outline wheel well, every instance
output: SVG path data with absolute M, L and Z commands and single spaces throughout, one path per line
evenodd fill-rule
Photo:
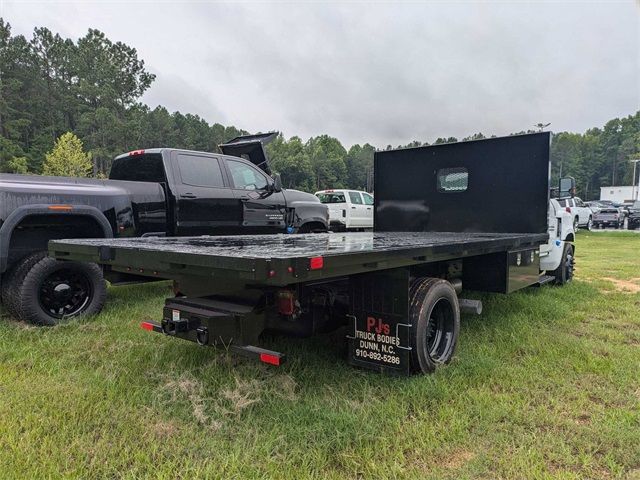
M 11 233 L 8 251 L 7 269 L 15 262 L 36 251 L 46 250 L 49 240 L 69 238 L 101 238 L 105 236 L 102 226 L 93 218 L 87 215 L 56 215 L 35 214 L 24 217 L 16 226 Z
M 315 221 L 311 221 L 303 224 L 299 227 L 298 231 L 301 232 L 301 231 L 306 232 L 323 231 L 327 231 L 326 227 L 323 223 Z
M 569 242 L 573 242 L 575 241 L 573 233 L 569 233 L 566 238 L 565 241 Z

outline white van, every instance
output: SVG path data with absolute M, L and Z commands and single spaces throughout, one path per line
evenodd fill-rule
M 329 210 L 330 229 L 334 231 L 356 230 L 369 229 L 373 229 L 373 208 L 374 200 L 372 195 L 366 192 L 360 191 L 341 189 L 331 189 L 320 191 L 315 193 L 322 203 L 327 205 Z

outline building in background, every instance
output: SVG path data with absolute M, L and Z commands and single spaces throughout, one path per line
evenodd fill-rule
M 617 203 L 630 202 L 638 199 L 639 192 L 638 194 L 639 186 L 610 186 L 608 187 L 601 187 L 600 200 L 607 200 L 612 201 Z

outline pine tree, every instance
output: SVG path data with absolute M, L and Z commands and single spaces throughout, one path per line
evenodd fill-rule
M 46 155 L 45 161 L 43 165 L 43 174 L 57 176 L 86 177 L 90 176 L 92 172 L 92 163 L 90 158 L 90 154 L 84 152 L 82 141 L 71 132 L 67 132 L 58 138 L 52 151 Z

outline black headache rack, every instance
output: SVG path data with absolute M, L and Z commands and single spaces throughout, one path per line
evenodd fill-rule
M 548 133 L 376 153 L 375 230 L 368 233 L 161 238 L 59 240 L 50 242 L 49 253 L 57 258 L 95 262 L 115 271 L 173 280 L 177 298 L 167 299 L 161 323 L 145 322 L 143 327 L 204 345 L 221 346 L 278 366 L 285 356 L 257 347 L 261 333 L 271 330 L 304 335 L 331 330 L 338 324 L 348 325 L 349 362 L 358 366 L 395 373 L 415 372 L 416 326 L 410 317 L 410 306 L 417 292 L 416 279 L 445 279 L 450 288 L 506 293 L 539 283 L 539 245 L 548 239 L 547 229 L 549 138 Z M 478 301 L 450 300 L 455 311 L 480 311 Z

